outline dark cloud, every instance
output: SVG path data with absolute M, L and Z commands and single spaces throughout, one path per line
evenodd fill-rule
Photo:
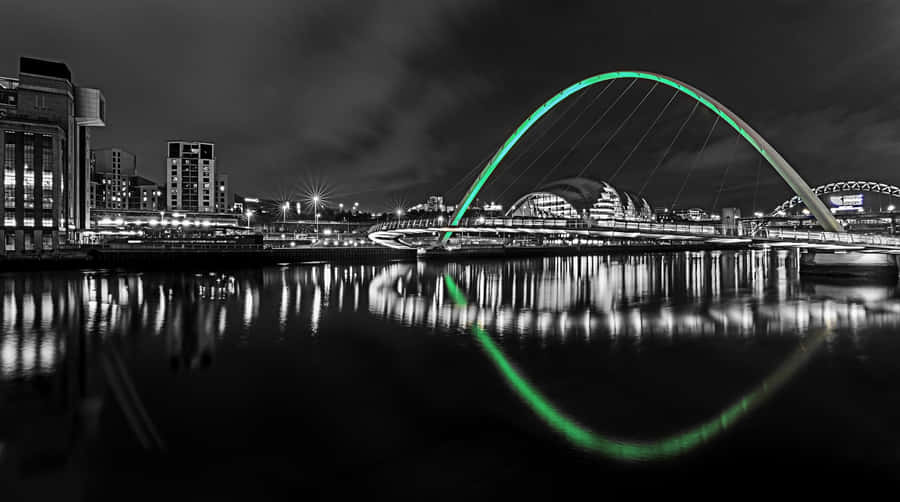
M 704 89 L 749 121 L 813 184 L 850 176 L 900 183 L 890 168 L 900 159 L 897 88 L 900 83 L 900 34 L 894 29 L 900 17 L 900 5 L 890 1 L 659 2 L 655 1 L 604 2 L 424 0 L 226 2 L 221 0 L 118 2 L 96 0 L 39 2 L 0 0 L 0 74 L 14 74 L 19 54 L 66 60 L 79 83 L 103 88 L 109 103 L 109 126 L 95 135 L 95 145 L 116 145 L 138 153 L 141 173 L 161 179 L 166 139 L 203 138 L 219 144 L 219 163 L 240 193 L 279 194 L 312 177 L 329 182 L 336 197 L 354 197 L 371 206 L 397 197 L 413 201 L 435 192 L 458 198 L 464 189 L 462 176 L 499 145 L 531 110 L 556 91 L 585 76 L 614 69 L 637 68 L 667 73 Z M 699 114 L 645 191 L 656 202 L 668 205 L 689 170 L 692 179 L 678 204 L 705 204 L 723 186 L 717 204 L 746 202 L 748 189 L 758 193 L 759 204 L 775 204 L 789 192 L 767 171 L 756 184 L 756 159 L 748 148 L 736 147 L 721 126 L 693 168 L 692 162 L 712 119 Z M 638 191 L 690 105 L 678 101 L 614 181 Z M 524 174 L 498 172 L 498 185 L 486 188 L 485 196 L 509 199 L 534 185 L 600 113 L 592 110 Z M 611 175 L 668 97 L 657 91 L 592 165 L 589 176 Z M 577 173 L 647 88 L 637 88 L 558 166 L 559 176 Z M 554 136 L 554 129 L 531 154 L 509 168 L 523 170 Z M 723 185 L 722 166 L 730 166 Z

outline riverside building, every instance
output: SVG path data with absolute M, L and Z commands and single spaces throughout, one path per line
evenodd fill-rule
M 0 207 L 0 254 L 53 251 L 62 245 L 79 242 L 84 231 L 90 228 L 90 128 L 105 126 L 106 105 L 104 96 L 98 89 L 74 86 L 69 68 L 64 63 L 23 57 L 19 61 L 18 77 L 0 77 L 0 160 L 3 170 L 3 203 Z

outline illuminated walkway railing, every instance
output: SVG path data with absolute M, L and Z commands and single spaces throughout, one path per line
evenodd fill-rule
M 555 233 L 622 232 L 661 236 L 709 239 L 714 238 L 738 238 L 756 242 L 779 241 L 803 242 L 849 246 L 869 246 L 900 249 L 900 238 L 885 236 L 844 232 L 806 231 L 763 227 L 755 231 L 751 237 L 746 231 L 743 235 L 726 234 L 719 225 L 687 223 L 667 223 L 614 220 L 598 220 L 589 223 L 579 219 L 503 218 L 489 217 L 463 218 L 457 227 L 453 227 L 453 232 L 490 232 Z M 382 232 L 413 233 L 444 232 L 450 229 L 447 218 L 433 218 L 403 219 L 380 223 L 371 227 L 369 233 Z
M 527 229 L 536 228 L 567 230 L 613 230 L 662 232 L 692 234 L 711 235 L 722 234 L 718 226 L 710 225 L 679 223 L 664 223 L 612 220 L 599 220 L 589 224 L 583 220 L 565 219 L 517 218 L 480 218 L 464 218 L 459 223 L 459 228 L 490 227 L 502 227 Z M 449 222 L 441 218 L 424 218 L 422 219 L 407 219 L 381 223 L 374 225 L 369 231 L 390 231 L 406 229 L 430 229 L 448 227 Z
M 783 240 L 830 243 L 869 245 L 900 248 L 900 239 L 894 237 L 864 234 L 857 234 L 846 232 L 838 233 L 834 232 L 814 231 L 802 231 L 782 229 L 769 229 L 763 228 L 756 236 L 773 240 Z

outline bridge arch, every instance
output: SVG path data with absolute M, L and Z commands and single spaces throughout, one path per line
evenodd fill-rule
M 826 231 L 842 232 L 843 228 L 799 174 L 789 164 L 764 138 L 733 112 L 704 92 L 688 84 L 664 75 L 645 71 L 618 71 L 595 75 L 575 83 L 557 93 L 534 111 L 507 139 L 481 171 L 460 202 L 450 222 L 451 226 L 457 226 L 467 210 L 487 180 L 512 148 L 536 122 L 557 105 L 578 91 L 601 82 L 624 78 L 631 78 L 649 80 L 671 87 L 689 96 L 716 114 L 729 125 L 755 149 L 774 169 L 785 181 Z M 444 234 L 442 241 L 446 242 L 452 234 L 451 230 Z
M 883 183 L 871 181 L 839 181 L 820 185 L 811 189 L 814 194 L 818 196 L 834 193 L 856 191 L 885 194 L 895 197 L 900 197 L 900 187 Z M 770 215 L 776 215 L 780 212 L 789 210 L 804 202 L 800 197 L 795 195 L 795 196 L 783 202 L 771 211 Z

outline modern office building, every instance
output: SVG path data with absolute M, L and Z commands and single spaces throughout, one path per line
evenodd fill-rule
M 92 208 L 103 209 L 125 209 L 129 207 L 129 198 L 131 179 L 136 176 L 136 159 L 134 155 L 126 151 L 116 148 L 107 148 L 91 150 L 91 171 Z
M 168 153 L 166 169 L 167 209 L 172 210 L 202 212 L 215 212 L 216 197 L 215 196 L 217 179 L 216 174 L 215 145 L 211 143 L 191 141 L 169 141 L 168 146 Z
M 18 78 L 0 77 L 0 161 L 3 167 L 4 200 L 0 208 L 0 253 L 56 250 L 61 243 L 76 243 L 90 226 L 90 128 L 105 126 L 105 99 L 99 90 L 74 86 L 69 68 L 64 63 L 21 57 Z

